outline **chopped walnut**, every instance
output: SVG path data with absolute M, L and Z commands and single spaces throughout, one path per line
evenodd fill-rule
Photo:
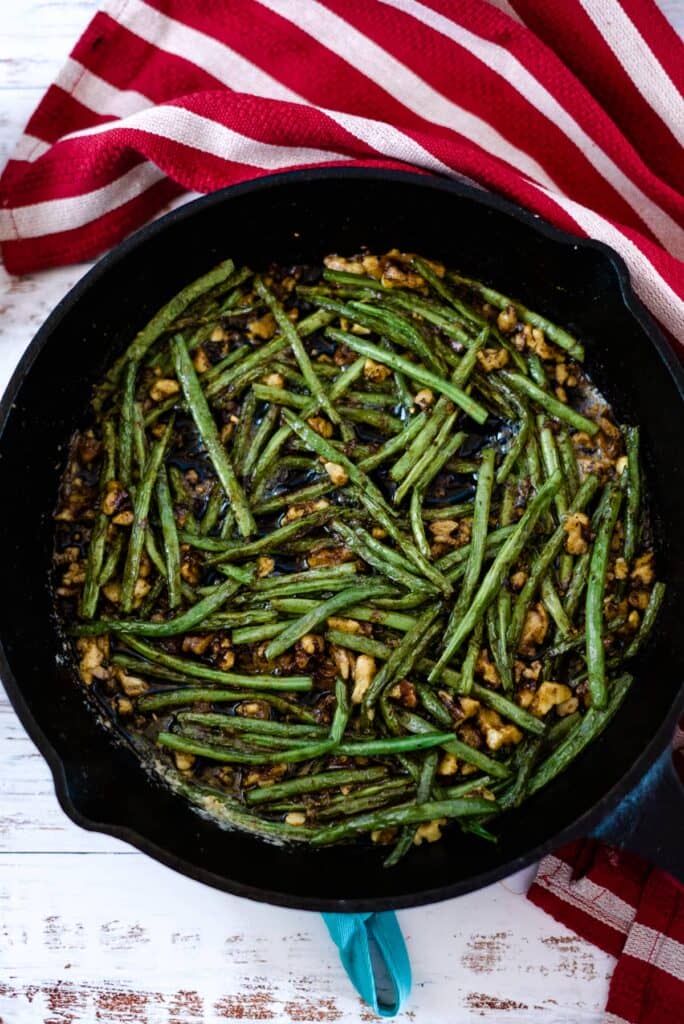
M 140 696 L 148 690 L 148 683 L 142 679 L 132 675 L 128 675 L 122 667 L 116 666 L 114 669 L 114 674 L 127 697 L 134 698 Z
M 588 545 L 585 534 L 589 529 L 590 523 L 589 517 L 584 512 L 576 512 L 565 515 L 563 523 L 563 529 L 567 535 L 565 545 L 566 550 L 569 554 L 576 555 L 584 554 L 588 549 Z
M 516 694 L 516 698 L 518 705 L 525 709 L 529 708 L 535 697 L 535 691 L 525 687 L 519 690 Z
M 87 686 L 91 685 L 95 679 L 106 679 L 109 675 L 109 669 L 104 667 L 104 662 L 109 658 L 109 638 L 105 636 L 90 638 L 79 638 L 76 643 L 76 648 L 80 656 L 79 665 L 79 673 L 82 680 Z
M 138 608 L 151 589 L 150 585 L 144 578 L 140 577 L 136 581 L 133 593 L 133 609 Z M 118 581 L 113 581 L 103 586 L 102 591 L 108 600 L 114 604 L 119 604 L 121 597 L 121 583 Z
M 228 340 L 229 336 L 226 332 L 222 326 L 218 325 L 213 330 L 210 336 L 210 340 L 213 342 L 220 342 Z
M 326 461 L 324 464 L 324 468 L 332 483 L 336 486 L 343 486 L 348 483 L 349 477 L 347 472 L 341 464 L 330 461 Z
M 538 646 L 544 642 L 549 624 L 549 617 L 543 604 L 539 603 L 529 609 L 523 626 L 519 649 L 524 655 L 532 655 Z
M 418 696 L 414 684 L 405 678 L 391 688 L 389 696 L 401 703 L 405 707 L 412 709 L 418 707 Z
M 261 788 L 264 788 L 274 784 L 286 774 L 289 765 L 283 763 L 271 765 L 266 768 L 250 770 L 243 779 L 243 785 L 245 788 L 257 785 Z
M 131 526 L 136 519 L 132 510 L 125 510 L 118 513 L 112 517 L 112 523 L 118 526 L 127 527 Z
M 414 398 L 414 404 L 421 409 L 425 409 L 429 407 L 434 403 L 435 397 L 433 391 L 428 388 L 423 388 L 417 392 Z
M 313 499 L 293 506 L 289 507 L 283 519 L 283 523 L 286 523 L 298 520 L 315 512 L 320 511 L 329 507 L 329 503 L 324 499 Z
M 629 567 L 627 561 L 622 557 L 618 557 L 615 562 L 613 568 L 615 579 L 622 580 L 626 579 L 629 574 Z
M 485 682 L 493 686 L 498 687 L 501 681 L 498 670 L 492 661 L 488 648 L 482 648 L 475 663 L 474 670 Z
M 514 305 L 508 305 L 505 309 L 500 312 L 497 317 L 497 327 L 504 333 L 509 333 L 514 330 L 518 323 L 518 315 Z
M 409 268 L 406 268 L 396 263 L 388 261 L 383 267 L 383 271 L 381 281 L 382 285 L 389 288 L 400 287 L 411 289 L 419 289 L 423 287 L 425 283 L 423 278 L 418 274 Z
M 370 358 L 367 358 L 364 365 L 364 377 L 372 382 L 377 383 L 384 381 L 390 376 L 392 372 L 391 368 Z
M 329 255 L 324 258 L 324 263 L 327 268 L 331 270 L 361 275 L 368 272 L 361 261 L 349 259 L 335 255 Z
M 420 824 L 417 828 L 413 840 L 414 845 L 420 845 L 424 841 L 430 843 L 439 841 L 441 838 L 441 828 L 447 824 L 447 818 L 439 818 L 426 823 Z
M 459 763 L 456 757 L 452 754 L 447 752 L 441 758 L 437 767 L 437 773 L 444 776 L 453 775 L 457 773 L 459 767 Z
M 185 754 L 179 750 L 175 750 L 173 756 L 173 758 L 176 763 L 176 767 L 179 772 L 191 772 L 196 760 L 197 760 L 194 754 Z
M 192 359 L 193 365 L 197 373 L 200 375 L 206 372 L 212 365 L 210 360 L 204 347 L 201 344 L 196 350 Z
M 517 592 L 521 590 L 526 582 L 529 574 L 523 570 L 517 570 L 510 578 L 510 585 L 513 590 Z
M 285 817 L 286 824 L 296 827 L 303 826 L 306 822 L 306 814 L 303 812 L 294 811 L 288 813 Z
M 541 676 L 542 666 L 542 662 L 536 659 L 529 664 L 517 658 L 514 662 L 514 675 L 516 683 L 525 682 L 536 684 Z
M 317 634 L 307 633 L 298 640 L 296 646 L 301 648 L 307 655 L 313 655 L 322 653 L 325 646 L 325 642 L 323 637 Z
M 163 401 L 179 393 L 180 391 L 180 385 L 177 380 L 169 378 L 159 378 L 154 381 L 149 390 L 148 394 L 152 401 L 157 402 Z
M 565 684 L 549 681 L 544 681 L 537 691 L 530 707 L 531 713 L 537 717 L 542 717 L 546 715 L 551 708 L 568 700 L 572 697 L 572 690 Z
M 131 700 L 126 697 L 118 696 L 115 701 L 116 710 L 120 716 L 124 717 L 132 715 L 134 710 L 134 706 Z
M 267 576 L 272 572 L 275 567 L 275 560 L 269 556 L 259 556 L 257 559 L 257 577 L 262 578 Z
M 464 546 L 470 542 L 472 522 L 471 519 L 466 518 L 457 520 L 449 519 L 437 520 L 429 524 L 428 529 L 437 543 L 450 545 L 450 547 L 459 548 Z
M 480 702 L 467 696 L 460 696 L 459 701 L 462 713 L 464 719 L 474 716 L 479 710 L 480 706 Z
M 263 378 L 262 383 L 270 387 L 278 389 L 283 389 L 285 384 L 285 379 L 281 373 L 273 372 L 268 374 Z
M 354 657 L 348 649 L 334 644 L 330 646 L 330 652 L 339 675 L 345 683 L 353 673 L 355 662 Z
M 192 586 L 197 586 L 200 581 L 201 572 L 197 553 L 191 549 L 189 545 L 182 544 L 181 547 L 181 577 Z
M 370 685 L 376 673 L 376 664 L 375 660 L 372 656 L 361 654 L 356 660 L 353 673 L 354 681 L 354 686 L 351 697 L 351 704 L 360 704 L 363 700 L 364 696 Z
M 562 702 L 556 706 L 556 712 L 559 717 L 565 717 L 576 712 L 579 706 L 579 701 L 576 696 L 572 696 L 567 700 Z
M 188 634 L 183 637 L 182 646 L 182 652 L 191 653 L 201 657 L 204 654 L 212 643 L 213 637 L 213 633 L 203 633 L 205 634 L 192 635 Z
M 630 579 L 638 586 L 649 587 L 653 582 L 655 578 L 655 574 L 653 564 L 653 553 L 649 552 L 637 557 L 634 563 L 634 567 L 630 574 Z
M 101 507 L 104 514 L 108 516 L 113 516 L 125 508 L 130 506 L 130 496 L 128 492 L 119 481 L 114 479 L 107 481 Z
M 481 734 L 475 726 L 468 721 L 458 729 L 459 738 L 465 743 L 475 749 L 480 749 L 483 743 L 483 739 Z
M 334 547 L 322 547 L 316 551 L 315 547 L 307 556 L 307 563 L 310 568 L 326 566 L 334 566 L 346 562 L 353 561 L 355 557 L 353 553 L 343 545 L 338 545 Z
M 248 701 L 237 704 L 236 712 L 240 717 L 252 718 L 262 720 L 268 720 L 270 717 L 270 706 L 264 701 Z
M 648 591 L 643 590 L 635 590 L 630 593 L 628 600 L 631 607 L 644 611 L 648 605 L 649 597 Z
M 276 329 L 276 322 L 272 312 L 268 312 L 260 318 L 252 321 L 248 323 L 247 328 L 249 334 L 252 339 L 259 340 L 268 341 L 274 336 Z
M 68 588 L 75 587 L 85 582 L 86 576 L 86 561 L 74 561 L 68 567 L 64 573 L 62 579 L 62 585 Z
M 307 421 L 308 425 L 317 433 L 324 438 L 328 439 L 333 436 L 333 426 L 328 420 L 320 416 L 308 417 Z
M 478 724 L 484 733 L 487 746 L 492 750 L 498 750 L 501 746 L 520 743 L 523 738 L 523 734 L 519 728 L 512 724 L 504 724 L 499 714 L 491 709 L 482 709 L 478 715 Z
M 365 624 L 353 619 L 336 617 L 331 617 L 326 620 L 328 628 L 351 634 L 359 634 L 369 632 L 368 628 L 364 628 Z
M 484 372 L 487 373 L 500 369 L 507 365 L 509 361 L 509 352 L 504 348 L 486 348 L 477 352 L 477 359 Z

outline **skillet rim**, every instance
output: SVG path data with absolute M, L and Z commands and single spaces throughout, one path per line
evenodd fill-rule
M 478 890 L 531 864 L 559 845 L 587 831 L 588 827 L 607 815 L 658 759 L 668 744 L 677 719 L 684 709 L 684 685 L 680 689 L 661 723 L 630 768 L 609 791 L 560 832 L 517 857 L 472 878 L 399 896 L 336 899 L 298 896 L 230 880 L 166 850 L 128 825 L 96 820 L 82 813 L 72 795 L 67 768 L 30 711 L 8 659 L 0 636 L 0 680 L 21 723 L 50 768 L 58 801 L 69 818 L 82 829 L 104 833 L 123 841 L 174 870 L 210 886 L 237 896 L 286 907 L 316 911 L 349 912 L 401 909 L 430 904 Z M 264 175 L 197 198 L 143 226 L 99 259 L 61 300 L 36 333 L 21 358 L 0 401 L 0 437 L 4 433 L 14 402 L 38 355 L 48 343 L 56 326 L 85 297 L 91 286 L 141 244 L 179 222 L 192 218 L 198 212 L 243 195 L 288 185 L 327 180 L 387 180 L 456 195 L 484 207 L 507 215 L 554 242 L 599 253 L 609 266 L 626 310 L 639 324 L 668 371 L 684 405 L 684 369 L 657 324 L 635 295 L 628 270 L 621 256 L 603 242 L 571 234 L 497 194 L 488 193 L 463 182 L 415 172 L 356 167 L 328 167 Z

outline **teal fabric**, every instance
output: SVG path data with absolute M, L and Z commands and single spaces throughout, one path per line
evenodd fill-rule
M 370 913 L 361 914 L 322 914 L 333 941 L 338 947 L 343 965 L 351 981 L 361 996 L 381 1017 L 394 1017 L 402 1008 L 411 988 L 411 968 L 404 940 L 395 914 L 391 912 Z M 389 981 L 392 993 L 383 992 L 383 973 Z M 382 964 L 376 963 L 379 956 Z

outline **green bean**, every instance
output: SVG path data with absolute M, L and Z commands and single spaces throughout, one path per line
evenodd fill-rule
M 244 380 L 246 376 L 251 380 L 252 371 L 257 370 L 257 377 L 261 372 L 261 368 L 273 358 L 288 347 L 288 340 L 282 335 L 277 335 L 273 339 L 261 345 L 247 356 L 237 365 L 231 365 L 219 375 L 212 378 L 207 384 L 205 391 L 207 398 L 215 398 L 222 392 L 234 386 L 239 380 Z
M 247 477 L 253 475 L 253 486 L 257 478 L 256 468 L 259 457 L 267 441 L 272 434 L 280 415 L 280 411 L 277 406 L 271 405 L 264 415 L 251 441 L 249 449 L 242 463 L 243 476 Z
M 471 542 L 446 554 L 435 563 L 440 570 L 446 571 L 458 566 L 469 559 L 472 551 L 472 542 Z M 515 530 L 515 523 L 491 531 L 486 537 L 484 551 L 485 558 L 498 549 Z
M 527 612 L 537 590 L 562 548 L 567 535 L 562 522 L 555 530 L 533 562 L 531 570 L 515 603 L 508 632 L 508 643 L 512 651 L 517 649 Z M 570 514 L 574 514 L 583 510 L 590 502 L 599 486 L 598 479 L 589 475 L 583 482 L 574 499 L 570 508 Z
M 431 558 L 430 546 L 426 535 L 422 517 L 423 491 L 417 487 L 413 489 L 410 504 L 410 522 L 414 540 L 418 549 L 425 558 Z
M 92 531 L 87 554 L 85 578 L 80 603 L 80 614 L 83 618 L 92 619 L 96 611 L 100 588 L 100 576 L 102 571 L 109 527 L 109 519 L 105 513 L 99 510 Z M 107 481 L 114 478 L 116 459 L 116 439 L 112 421 L 108 419 L 103 422 L 103 449 L 104 455 L 100 472 L 99 491 L 100 498 L 105 494 Z
M 191 630 L 228 601 L 239 589 L 240 583 L 230 579 L 212 589 L 212 593 L 198 601 L 189 609 L 177 616 L 164 622 L 155 622 L 128 620 L 104 619 L 85 625 L 74 625 L 72 635 L 83 636 L 92 636 L 101 635 L 111 632 L 121 635 L 134 635 L 152 637 L 166 637 L 180 634 Z
M 451 273 L 451 279 L 478 292 L 484 300 L 500 309 L 505 309 L 509 306 L 513 306 L 520 320 L 540 329 L 559 347 L 566 351 L 574 358 L 580 361 L 584 360 L 584 349 L 580 342 L 563 329 L 554 324 L 541 315 L 528 309 L 519 302 L 515 302 L 504 295 L 474 280 Z
M 256 397 L 252 388 L 243 402 L 238 423 L 233 437 L 232 452 L 232 457 L 235 473 L 240 477 L 244 476 L 244 463 L 248 453 L 251 440 L 256 404 Z
M 175 335 L 171 341 L 171 348 L 174 358 L 176 373 L 183 390 L 191 413 L 216 473 L 235 513 L 238 528 L 242 536 L 246 537 L 255 532 L 256 526 L 243 491 L 238 481 L 227 453 L 220 439 L 219 433 L 184 343 L 182 337 Z
M 220 552 L 218 545 L 210 550 L 219 550 L 218 554 L 207 560 L 208 564 L 214 564 L 218 562 L 226 562 L 235 558 L 246 559 L 269 551 L 276 550 L 292 539 L 308 532 L 318 526 L 322 525 L 339 513 L 339 509 L 326 508 L 320 511 L 290 522 L 251 542 L 234 544 L 230 542 L 225 542 L 224 550 Z M 219 540 L 214 538 L 193 538 L 193 542 L 201 546 L 209 542 Z
M 216 526 L 219 520 L 223 503 L 223 496 L 219 487 L 215 484 L 212 488 L 205 509 L 200 526 L 200 532 L 203 536 L 209 534 Z
M 257 817 L 246 810 L 243 805 L 224 792 L 205 786 L 200 786 L 189 782 L 179 774 L 173 781 L 174 788 L 192 802 L 197 804 L 215 816 L 238 829 L 256 835 L 288 842 L 309 842 L 314 832 L 304 826 L 293 826 L 283 823 Z
M 133 440 L 133 445 L 135 452 L 140 474 L 142 476 L 147 458 L 147 448 L 144 419 L 140 403 L 136 402 L 133 406 L 132 420 Z
M 301 721 L 315 725 L 315 716 L 299 705 L 288 702 L 276 695 L 259 691 L 235 691 L 220 689 L 187 687 L 171 691 L 167 690 L 139 697 L 136 702 L 137 708 L 143 712 L 153 712 L 167 708 L 189 705 L 195 703 L 235 703 L 259 700 L 268 704 L 281 713 L 297 718 Z M 121 665 L 122 659 L 117 655 L 112 661 Z
M 182 516 L 179 516 L 183 524 L 183 527 L 186 533 L 199 534 L 199 525 L 192 511 L 192 504 L 191 497 L 188 491 L 183 473 L 179 470 L 177 466 L 171 464 L 167 466 L 169 483 L 176 503 L 181 507 Z
M 340 423 L 340 418 L 322 386 L 314 371 L 309 357 L 302 343 L 300 336 L 284 310 L 270 290 L 264 283 L 262 279 L 257 278 L 255 282 L 255 289 L 266 304 L 275 319 L 281 333 L 292 350 L 312 396 L 316 399 L 317 406 L 323 409 L 333 423 Z
M 632 681 L 632 676 L 625 672 L 613 682 L 606 706 L 602 709 L 592 706 L 581 719 L 576 727 L 539 767 L 530 780 L 527 794 L 532 795 L 548 783 L 567 767 L 581 752 L 587 745 L 599 736 L 620 706 L 627 693 Z
M 224 282 L 231 277 L 235 269 L 233 261 L 228 259 L 178 292 L 169 302 L 158 311 L 142 331 L 137 334 L 134 340 L 122 356 L 117 359 L 105 376 L 106 384 L 113 385 L 118 380 L 123 369 L 128 362 L 139 362 L 155 342 L 167 331 L 171 328 L 174 322 L 190 305 L 217 285 Z
M 554 435 L 548 426 L 543 426 L 540 430 L 539 434 L 542 457 L 547 478 L 560 471 L 561 465 Z M 565 481 L 556 494 L 554 502 L 556 509 L 556 518 L 558 523 L 563 523 L 568 510 L 568 505 Z M 559 579 L 562 585 L 568 582 L 572 574 L 572 558 L 567 551 L 561 549 L 559 565 Z
M 325 728 L 315 725 L 295 724 L 267 719 L 261 719 L 209 712 L 194 712 L 181 712 L 175 717 L 178 722 L 217 728 L 230 732 L 247 733 L 276 736 L 284 736 L 289 738 L 306 737 L 304 738 L 319 737 L 325 733 Z
M 326 328 L 326 335 L 332 339 L 342 343 L 377 362 L 384 364 L 425 386 L 433 389 L 449 398 L 477 422 L 483 424 L 487 418 L 486 409 L 449 381 L 395 354 L 356 336 L 333 328 Z
M 413 667 L 424 652 L 426 646 L 430 643 L 439 627 L 435 622 L 442 609 L 438 602 L 429 606 L 412 627 L 405 634 L 398 646 L 390 651 L 389 656 L 381 669 L 375 676 L 363 697 L 363 707 L 366 717 L 378 697 L 398 679 L 409 675 Z
M 282 388 L 258 384 L 254 384 L 252 390 L 256 398 L 260 401 L 265 401 L 277 405 L 285 405 L 292 408 L 303 408 L 310 404 L 311 400 L 310 396 L 298 394 Z
M 115 573 L 123 550 L 124 542 L 124 532 L 118 531 L 114 536 L 113 540 L 98 578 L 98 583 L 101 588 L 111 580 Z
M 338 451 L 307 424 L 292 414 L 289 410 L 284 410 L 283 415 L 287 423 L 308 446 L 327 460 L 341 465 L 347 473 L 349 479 L 364 489 L 366 496 L 371 498 L 377 505 L 391 515 L 394 515 L 393 511 L 388 507 L 381 493 L 366 474 L 345 455 Z
M 310 676 L 281 676 L 261 674 L 253 676 L 217 670 L 193 661 L 165 653 L 131 636 L 125 636 L 125 645 L 149 661 L 179 672 L 187 677 L 198 678 L 228 686 L 235 685 L 245 686 L 254 690 L 276 690 L 307 691 L 312 688 L 312 681 Z
M 626 427 L 624 433 L 625 446 L 627 455 L 627 495 L 624 522 L 624 558 L 630 567 L 635 554 L 639 538 L 641 501 L 641 476 L 639 462 L 639 453 L 640 433 L 638 427 Z
M 161 439 L 157 441 L 150 454 L 134 501 L 134 518 L 126 561 L 123 572 L 120 601 L 122 611 L 130 612 L 133 606 L 134 590 L 138 578 L 152 491 L 172 433 L 173 421 L 170 421 Z
M 496 778 L 506 778 L 510 773 L 509 768 L 504 764 L 492 758 L 458 739 L 453 733 L 439 733 L 436 727 L 414 713 L 401 710 L 396 714 L 400 723 L 407 731 L 421 735 L 440 735 L 444 738 L 441 745 L 445 751 L 478 768 L 484 772 Z
M 605 707 L 608 699 L 605 676 L 605 651 L 603 643 L 603 603 L 605 590 L 606 574 L 611 542 L 623 495 L 622 489 L 616 484 L 607 484 L 610 491 L 605 516 L 599 525 L 592 551 L 587 587 L 585 617 L 586 639 L 586 657 L 588 669 L 589 690 L 593 707 L 600 709 Z
M 132 481 L 133 427 L 133 413 L 135 402 L 135 392 L 138 367 L 137 362 L 130 362 L 126 369 L 121 405 L 119 433 L 119 479 L 125 488 L 130 488 Z
M 341 592 L 319 603 L 317 607 L 306 613 L 292 623 L 267 646 L 264 655 L 267 660 L 273 660 L 286 651 L 299 639 L 306 634 L 312 631 L 329 617 L 348 606 L 386 591 L 386 585 L 382 582 L 371 582 L 364 585 L 352 586 Z
M 580 486 L 579 469 L 575 452 L 570 436 L 566 432 L 561 432 L 556 439 L 562 468 L 566 484 L 566 488 L 569 501 L 572 502 Z
M 341 817 L 348 817 L 385 807 L 406 799 L 411 795 L 410 791 L 415 788 L 413 781 L 407 777 L 397 779 L 390 779 L 378 785 L 365 787 L 362 791 L 343 797 L 332 798 L 329 802 L 315 809 L 315 819 L 316 823 Z
M 383 767 L 373 767 L 358 769 L 337 769 L 332 771 L 322 772 L 312 775 L 301 776 L 246 792 L 245 799 L 248 805 L 274 802 L 278 800 L 303 793 L 310 793 L 350 785 L 355 785 L 362 782 L 368 782 L 387 777 L 387 769 Z
M 564 608 L 552 579 L 547 575 L 541 582 L 541 597 L 544 606 L 556 625 L 558 633 L 563 637 L 569 636 L 573 631 L 572 624 Z
M 458 692 L 464 695 L 469 695 L 472 691 L 475 685 L 474 680 L 474 675 L 475 665 L 479 656 L 482 645 L 484 629 L 484 622 L 481 620 L 475 627 L 468 644 L 465 657 L 462 666 L 460 679 L 457 681 L 456 688 Z M 446 682 L 446 670 L 443 670 L 442 680 Z
M 445 639 L 448 643 L 456 630 L 466 610 L 470 604 L 482 571 L 487 538 L 492 490 L 494 481 L 495 451 L 490 448 L 482 452 L 476 492 L 470 546 L 463 583 L 446 628 Z
M 339 407 L 339 414 L 353 423 L 363 423 L 372 426 L 386 434 L 397 434 L 403 429 L 403 422 L 399 418 L 377 409 L 365 408 L 347 405 Z
M 510 371 L 500 371 L 501 376 L 513 389 L 521 392 L 556 419 L 571 426 L 576 430 L 583 431 L 593 436 L 598 432 L 599 428 L 598 424 L 584 416 L 543 390 L 522 374 Z
M 644 612 L 641 624 L 637 633 L 625 651 L 625 657 L 630 658 L 636 655 L 650 634 L 659 611 L 665 594 L 666 587 L 664 583 L 657 581 L 654 585 L 650 595 L 648 604 Z
M 332 526 L 336 533 L 340 535 L 348 548 L 357 554 L 366 562 L 387 578 L 411 591 L 429 589 L 429 585 L 415 576 L 412 571 L 413 567 L 397 552 L 392 550 L 374 539 L 365 531 L 360 528 L 350 528 L 338 520 L 333 520 Z
M 508 573 L 529 539 L 540 515 L 548 507 L 561 483 L 561 478 L 559 473 L 547 481 L 529 504 L 515 531 L 507 540 L 501 548 L 478 590 L 469 608 L 456 627 L 430 676 L 431 682 L 440 677 L 441 672 L 466 637 L 471 632 L 507 577 Z
M 310 840 L 311 846 L 322 846 L 348 838 L 356 837 L 358 834 L 402 825 L 415 824 L 440 818 L 457 818 L 490 812 L 495 805 L 488 801 L 473 797 L 467 797 L 460 800 L 432 801 L 421 804 L 415 803 L 359 816 L 316 832 Z
M 448 460 L 462 445 L 466 435 L 462 432 L 451 434 L 458 415 L 454 412 L 446 418 L 433 442 L 424 454 L 412 467 L 397 488 L 393 497 L 393 504 L 400 504 L 409 489 L 415 486 L 426 489 Z
M 150 560 L 162 577 L 166 578 L 166 565 L 161 555 L 157 546 L 155 535 L 149 523 L 145 531 L 144 546 L 146 552 Z
M 428 420 L 424 412 L 416 419 L 422 419 L 421 426 L 412 439 L 410 444 L 404 453 L 392 467 L 389 474 L 392 480 L 398 483 L 405 478 L 411 469 L 422 457 L 428 449 L 441 428 L 448 413 L 446 402 L 438 402 Z
M 429 749 L 436 746 L 443 746 L 452 734 L 436 731 L 429 734 L 412 735 L 370 740 L 360 740 L 342 743 L 337 747 L 336 752 L 343 755 L 368 757 L 373 756 L 389 756 L 401 752 Z
M 429 751 L 424 760 L 416 793 L 416 802 L 419 804 L 427 802 L 430 798 L 439 759 L 437 751 Z M 399 839 L 395 845 L 393 850 L 383 863 L 383 867 L 390 867 L 396 864 L 408 851 L 413 843 L 416 833 L 415 828 L 408 826 L 403 829 Z

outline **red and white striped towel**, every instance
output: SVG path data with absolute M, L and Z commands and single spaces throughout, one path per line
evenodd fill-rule
M 684 887 L 669 875 L 652 868 L 641 859 L 590 840 L 581 840 L 570 844 L 543 860 L 528 896 L 530 900 L 583 937 L 618 959 L 611 981 L 603 1024 L 678 1024 L 684 1020 Z
M 684 215 L 682 142 L 684 138 L 684 48 L 652 0 L 569 0 L 549 4 L 528 0 L 182 0 L 110 0 L 94 18 L 34 114 L 0 180 L 0 237 L 6 269 L 16 273 L 92 258 L 160 210 L 169 199 L 185 190 L 204 192 L 273 171 L 318 165 L 416 166 L 428 172 L 463 178 L 512 198 L 568 230 L 604 240 L 626 258 L 638 294 L 663 326 L 684 345 Z

